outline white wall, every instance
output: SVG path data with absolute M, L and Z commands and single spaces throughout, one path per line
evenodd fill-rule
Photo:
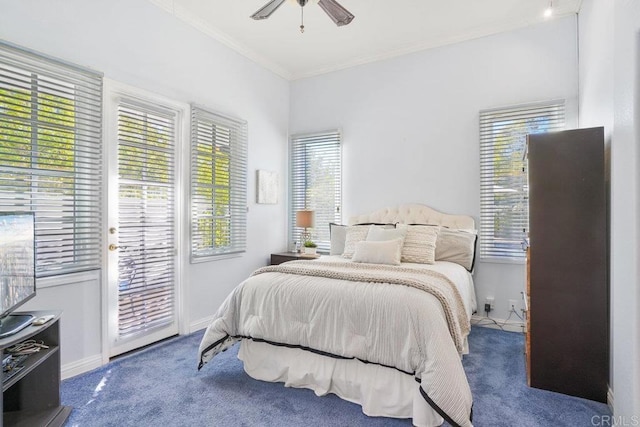
M 70 62 L 104 72 L 106 77 L 183 102 L 193 102 L 248 121 L 249 133 L 248 252 L 242 257 L 193 265 L 188 263 L 188 247 L 181 248 L 187 279 L 183 285 L 187 288 L 186 319 L 191 328 L 202 327 L 235 285 L 248 276 L 253 269 L 266 264 L 270 253 L 286 248 L 286 186 L 280 187 L 280 203 L 276 205 L 255 205 L 255 169 L 276 170 L 283 181 L 287 170 L 287 143 L 289 112 L 289 83 L 180 21 L 144 0 L 87 1 L 83 0 L 16 1 L 0 0 L 0 39 Z M 65 310 L 62 322 L 62 364 L 72 367 L 101 355 L 102 307 L 100 284 L 95 282 L 41 288 L 36 299 L 26 305 L 25 309 L 58 308 Z
M 629 0 L 612 1 L 606 0 L 584 0 L 579 18 L 580 38 L 580 126 L 605 125 L 610 149 L 611 171 L 611 301 L 612 384 L 614 415 L 620 418 L 619 425 L 630 424 L 634 417 L 640 417 L 640 277 L 638 258 L 640 251 L 640 198 L 638 194 L 640 187 L 640 164 L 638 144 L 640 140 L 640 2 Z
M 343 202 L 343 218 L 388 206 L 410 202 L 424 203 L 444 212 L 473 215 L 478 221 L 480 212 L 479 163 L 479 110 L 550 99 L 567 99 L 568 127 L 575 126 L 577 115 L 577 59 L 576 18 L 570 17 L 515 31 L 421 52 L 316 77 L 293 82 L 291 90 L 291 133 L 308 132 L 341 127 L 344 133 L 343 164 L 344 189 Z M 522 264 L 501 264 L 478 262 L 475 276 L 479 304 L 488 296 L 495 296 L 496 317 L 505 318 L 508 308 L 508 299 L 520 299 L 524 284 L 524 268 Z

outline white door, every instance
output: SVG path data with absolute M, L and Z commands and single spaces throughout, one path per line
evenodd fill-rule
M 115 95 L 109 104 L 111 120 L 107 120 L 108 176 L 108 231 L 106 242 L 108 246 L 108 315 L 109 357 L 141 347 L 178 333 L 177 286 L 177 235 L 178 226 L 176 218 L 177 169 L 178 111 L 143 100 Z

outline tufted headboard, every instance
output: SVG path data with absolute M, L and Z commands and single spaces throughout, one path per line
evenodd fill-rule
M 419 204 L 407 204 L 394 207 L 386 208 L 367 214 L 350 217 L 349 221 L 349 225 L 364 223 L 394 223 L 439 225 L 457 229 L 475 229 L 475 222 L 473 217 L 465 215 L 452 215 L 439 212 L 425 205 Z

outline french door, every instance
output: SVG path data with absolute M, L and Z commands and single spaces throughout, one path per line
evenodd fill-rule
M 135 349 L 178 333 L 177 237 L 178 225 L 176 210 L 179 120 L 179 112 L 145 100 L 114 94 L 111 104 L 111 120 L 107 121 L 108 149 L 108 228 L 106 241 L 108 246 L 108 317 L 109 357 Z

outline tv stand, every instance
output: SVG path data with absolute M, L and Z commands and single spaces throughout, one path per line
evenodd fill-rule
M 0 338 L 4 338 L 14 334 L 31 325 L 34 318 L 34 316 L 30 314 L 11 314 L 1 319 L 0 320 Z
M 2 392 L 3 426 L 45 426 L 56 427 L 63 426 L 71 412 L 72 407 L 62 406 L 60 400 L 60 350 L 59 329 L 60 311 L 38 311 L 19 314 L 40 317 L 47 315 L 54 315 L 53 319 L 43 325 L 35 326 L 31 325 L 14 334 L 0 340 L 0 349 L 5 349 L 29 339 L 41 341 L 49 347 L 38 352 L 30 355 L 22 362 L 23 368 L 5 382 L 2 374 Z

